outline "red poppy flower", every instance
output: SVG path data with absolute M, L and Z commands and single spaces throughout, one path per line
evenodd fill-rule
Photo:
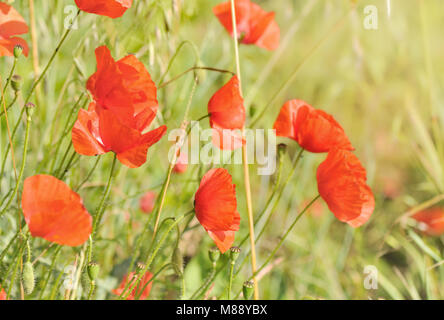
M 202 179 L 198 190 L 195 195 L 195 208 L 196 216 L 200 223 L 208 233 L 222 253 L 228 250 L 233 244 L 235 235 L 235 231 L 239 230 L 240 222 L 240 216 L 237 210 L 237 202 L 236 198 L 235 185 L 233 185 L 231 176 L 226 169 L 220 168 L 216 168 L 207 172 Z
M 132 128 L 142 131 L 146 129 L 155 117 L 158 109 L 157 93 L 157 89 L 144 65 L 133 55 L 129 55 L 116 62 L 112 57 L 109 49 L 105 46 L 101 46 L 95 50 L 97 65 L 97 71 L 87 80 L 87 88 L 91 93 L 95 102 L 101 107 L 112 111 L 118 118 L 123 123 Z
M 4 289 L 0 288 L 0 301 L 2 300 L 6 300 L 7 295 Z
M 236 0 L 235 2 L 236 24 L 238 35 L 241 42 L 245 44 L 254 44 L 262 48 L 269 50 L 275 50 L 279 46 L 280 34 L 280 30 L 278 24 L 274 21 L 275 13 L 273 12 L 266 12 L 258 5 L 248 0 Z M 220 22 L 231 35 L 233 34 L 232 18 L 231 11 L 231 3 L 229 1 L 219 4 L 212 9 L 214 13 Z
M 326 159 L 320 165 L 317 170 L 318 191 L 321 196 L 326 202 L 329 208 L 340 221 L 346 222 L 353 227 L 358 227 L 365 223 L 370 217 L 374 210 L 375 202 L 373 194 L 370 188 L 366 183 L 366 172 L 359 160 L 352 152 L 346 150 L 334 148 L 330 151 Z
M 439 236 L 444 234 L 444 210 L 441 208 L 430 208 L 432 209 L 427 209 L 419 212 L 411 216 L 420 223 L 420 227 L 427 235 L 434 236 Z
M 133 0 L 74 0 L 79 9 L 86 12 L 100 15 L 107 16 L 111 18 L 117 18 L 122 16 L 125 12 L 125 11 L 131 7 Z
M 0 2 L 0 56 L 13 56 L 14 46 L 20 45 L 23 49 L 23 55 L 28 56 L 29 49 L 26 41 L 18 37 L 14 37 L 15 35 L 24 34 L 28 32 L 28 27 L 25 21 L 21 15 L 11 6 L 5 3 Z
M 152 287 L 152 280 L 147 286 L 147 282 L 153 277 L 153 274 L 148 271 L 147 271 L 139 283 L 137 288 L 134 288 L 127 298 L 127 300 L 135 300 L 138 295 L 140 294 L 139 300 L 144 300 L 148 298 Z M 115 295 L 119 295 L 120 296 L 124 290 L 128 282 L 131 282 L 136 273 L 132 272 L 128 275 L 130 276 L 125 276 L 120 285 L 119 288 L 115 289 L 112 291 Z M 145 287 L 145 286 L 146 285 L 146 287 L 140 295 L 141 290 Z
M 246 116 L 242 98 L 239 87 L 239 80 L 236 75 L 213 95 L 208 104 L 208 111 L 210 115 L 210 125 L 213 129 L 213 144 L 221 149 L 233 150 L 242 146 L 244 142 L 241 131 L 244 126 Z
M 149 191 L 150 192 L 146 192 L 144 196 L 140 199 L 140 207 L 141 211 L 148 214 L 149 213 L 151 213 L 154 208 L 155 202 L 157 196 L 155 192 Z
M 35 175 L 25 179 L 22 196 L 22 208 L 25 220 L 33 237 L 40 237 L 52 242 L 62 245 L 73 246 L 78 246 L 84 243 L 88 238 L 92 230 L 92 218 L 83 205 L 82 200 L 79 195 L 70 189 L 68 185 L 52 176 L 46 175 Z
M 119 121 L 114 113 L 108 110 L 99 108 L 94 102 L 89 105 L 88 111 L 82 109 L 79 112 L 78 118 L 72 130 L 72 140 L 74 148 L 78 154 L 90 156 L 103 154 L 111 151 L 116 153 L 118 159 L 121 163 L 130 168 L 134 168 L 139 167 L 146 162 L 148 148 L 159 141 L 166 132 L 166 126 L 162 126 L 158 128 L 143 134 L 138 130 L 130 127 Z
M 295 99 L 285 103 L 280 112 L 274 124 L 274 128 L 277 136 L 290 138 L 298 142 L 301 147 L 308 151 L 316 153 L 327 152 L 333 148 L 339 148 L 349 150 L 354 150 L 342 127 L 331 115 L 321 110 L 315 109 L 304 101 Z

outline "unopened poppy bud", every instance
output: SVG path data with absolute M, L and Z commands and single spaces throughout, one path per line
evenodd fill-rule
M 13 75 L 11 79 L 11 85 L 14 91 L 20 91 L 22 83 L 22 79 L 21 76 L 17 75 Z
M 219 260 L 220 254 L 220 250 L 216 247 L 214 247 L 209 250 L 209 257 L 211 261 L 211 262 L 215 263 Z
M 183 256 L 179 248 L 177 246 L 173 253 L 172 260 L 173 268 L 175 272 L 178 276 L 182 276 L 183 274 Z
M 251 118 L 255 116 L 257 110 L 255 106 L 250 106 L 249 110 L 249 114 Z
M 243 295 L 245 300 L 249 300 L 251 297 L 253 293 L 254 289 L 254 282 L 252 281 L 245 281 L 243 285 Z
M 22 276 L 23 282 L 23 286 L 27 294 L 31 294 L 33 291 L 35 286 L 35 282 L 33 266 L 31 262 L 27 262 L 24 264 Z
M 146 265 L 144 263 L 140 262 L 138 264 L 137 262 L 136 268 L 137 270 L 137 274 L 141 274 L 145 269 Z
M 238 247 L 231 247 L 230 250 L 230 259 L 233 264 L 237 259 L 238 258 L 241 251 L 242 250 Z
M 26 113 L 28 117 L 31 117 L 32 116 L 34 112 L 35 106 L 34 104 L 29 102 L 25 106 Z
M 287 145 L 282 143 L 278 145 L 278 156 L 281 157 L 286 153 L 287 149 Z
M 90 262 L 87 267 L 87 270 L 88 276 L 91 281 L 95 281 L 97 278 L 100 270 L 100 266 L 95 262 Z
M 21 55 L 23 51 L 23 47 L 20 45 L 16 45 L 13 50 L 13 53 L 15 58 L 19 58 Z

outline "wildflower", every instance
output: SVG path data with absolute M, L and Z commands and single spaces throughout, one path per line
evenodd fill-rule
M 237 202 L 236 198 L 235 185 L 233 185 L 231 176 L 226 169 L 220 168 L 215 168 L 207 172 L 202 179 L 198 190 L 195 195 L 195 208 L 196 216 L 200 223 L 208 233 L 222 253 L 228 250 L 233 244 L 235 235 L 235 231 L 239 230 L 240 220 L 240 216 L 237 210 Z
M 131 7 L 133 0 L 97 0 L 93 1 L 89 0 L 74 0 L 79 9 L 86 12 L 104 16 L 107 16 L 111 18 L 117 18 L 122 16 L 125 12 L 125 11 Z
M 50 175 L 35 175 L 25 179 L 22 196 L 22 208 L 25 220 L 33 237 L 40 237 L 52 242 L 62 245 L 73 246 L 78 246 L 84 243 L 88 238 L 92 230 L 92 218 L 83 205 L 82 199 L 63 182 Z
M 210 125 L 213 129 L 213 144 L 221 149 L 225 149 L 232 150 L 241 147 L 245 142 L 240 131 L 244 126 L 246 116 L 242 98 L 239 87 L 239 80 L 236 75 L 213 95 L 208 104 L 208 111 L 210 115 Z
M 298 142 L 301 147 L 310 152 L 318 153 L 327 152 L 333 148 L 337 148 L 349 150 L 354 150 L 342 127 L 332 116 L 325 112 L 314 108 L 302 100 L 295 99 L 285 103 L 280 112 L 274 124 L 274 128 L 277 136 L 290 138 Z
M 326 160 L 320 164 L 317 170 L 317 174 L 318 190 L 320 195 L 326 202 L 329 208 L 339 220 L 347 223 L 353 227 L 358 227 L 365 223 L 370 217 L 374 210 L 375 202 L 373 194 L 370 188 L 366 183 L 366 172 L 359 160 L 351 151 L 335 148 L 328 153 Z
M 280 36 L 280 30 L 278 25 L 274 19 L 276 13 L 272 12 L 267 12 L 255 3 L 249 0 L 235 0 L 236 26 L 240 42 L 244 44 L 254 44 L 262 48 L 269 50 L 275 50 L 279 46 Z M 231 8 L 231 3 L 229 1 L 219 4 L 213 8 L 213 12 L 227 31 L 233 36 L 233 30 Z
M 166 125 L 147 132 L 149 126 L 156 116 L 157 108 L 156 88 L 143 64 L 133 56 L 128 56 L 116 62 L 112 58 L 108 49 L 103 46 L 96 49 L 97 67 L 97 72 L 90 77 L 86 86 L 93 96 L 94 101 L 90 103 L 88 110 L 80 110 L 72 131 L 73 146 L 77 153 L 89 156 L 100 155 L 111 151 L 115 153 L 119 161 L 126 166 L 132 168 L 139 167 L 145 163 L 149 147 L 159 141 L 166 132 Z
M 430 208 L 417 213 L 412 216 L 419 224 L 420 229 L 426 234 L 432 236 L 439 236 L 444 234 L 444 210 L 441 208 Z
M 21 15 L 11 6 L 5 3 L 0 2 L 0 56 L 14 56 L 14 50 L 16 47 L 22 49 L 24 55 L 28 56 L 29 49 L 27 44 L 25 40 L 19 37 L 16 37 L 16 35 L 24 34 L 28 32 L 28 27 L 25 21 Z

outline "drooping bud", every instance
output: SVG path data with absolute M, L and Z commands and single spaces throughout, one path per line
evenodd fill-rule
M 31 294 L 33 291 L 35 286 L 35 282 L 33 266 L 31 262 L 27 262 L 24 264 L 22 276 L 23 282 L 23 286 L 27 294 Z
M 220 250 L 216 247 L 214 247 L 209 250 L 209 257 L 211 261 L 211 262 L 215 263 L 219 260 L 220 256 Z
M 243 295 L 245 300 L 249 300 L 251 297 L 253 293 L 254 289 L 254 282 L 252 281 L 245 281 L 243 285 Z
M 88 276 L 91 281 L 95 281 L 97 278 L 100 271 L 100 266 L 95 262 L 90 262 L 87 267 L 87 270 Z
M 176 274 L 181 277 L 183 274 L 183 256 L 179 248 L 180 247 L 176 247 L 173 253 L 172 258 L 172 262 L 173 268 Z
M 278 145 L 278 154 L 279 158 L 283 157 L 284 153 L 285 154 L 287 150 L 287 145 L 283 143 L 282 143 Z
M 238 247 L 231 247 L 230 250 L 230 259 L 232 263 L 235 263 L 237 259 L 238 258 L 241 251 L 242 250 Z
M 23 51 L 23 47 L 20 45 L 16 45 L 13 50 L 13 53 L 15 58 L 19 58 L 21 55 Z
M 13 90 L 17 92 L 20 91 L 22 83 L 22 79 L 21 76 L 17 75 L 13 75 L 11 79 L 11 85 L 13 89 Z

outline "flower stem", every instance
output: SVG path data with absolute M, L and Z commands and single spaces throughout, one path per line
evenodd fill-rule
M 253 276 L 254 288 L 254 299 L 257 300 L 259 299 L 259 288 L 256 279 L 254 275 L 256 272 L 256 256 L 255 243 L 254 226 L 254 222 L 252 202 L 250 180 L 249 173 L 248 160 L 247 149 L 246 144 L 243 144 L 242 149 L 244 180 L 248 215 L 249 231 L 250 236 L 251 254 L 251 264 Z M 236 19 L 235 5 L 234 0 L 230 0 L 231 4 L 231 11 L 233 31 L 236 66 L 237 74 L 239 81 L 240 85 L 239 85 L 241 94 L 242 96 L 242 84 L 241 79 L 240 64 L 238 42 Z M 243 134 L 245 135 L 245 131 Z
M 230 271 L 229 282 L 227 294 L 227 299 L 230 300 L 230 299 L 232 288 L 233 277 L 234 271 L 235 262 L 233 261 L 231 262 L 230 263 Z
M 106 206 L 105 204 L 108 199 L 110 193 L 111 187 L 113 181 L 115 168 L 116 167 L 117 157 L 115 153 L 114 156 L 109 176 L 107 184 L 101 200 L 99 205 L 96 211 L 95 218 L 92 231 L 92 237 L 94 237 L 97 231 L 98 227 L 99 224 L 103 216 L 104 211 Z
M 27 116 L 26 130 L 25 135 L 25 139 L 23 149 L 22 162 L 19 174 L 16 183 L 14 190 L 11 196 L 4 207 L 0 212 L 0 217 L 5 213 L 9 206 L 10 205 L 17 194 L 24 172 L 26 161 L 27 152 L 29 140 L 29 136 L 31 121 L 31 112 L 29 112 Z

